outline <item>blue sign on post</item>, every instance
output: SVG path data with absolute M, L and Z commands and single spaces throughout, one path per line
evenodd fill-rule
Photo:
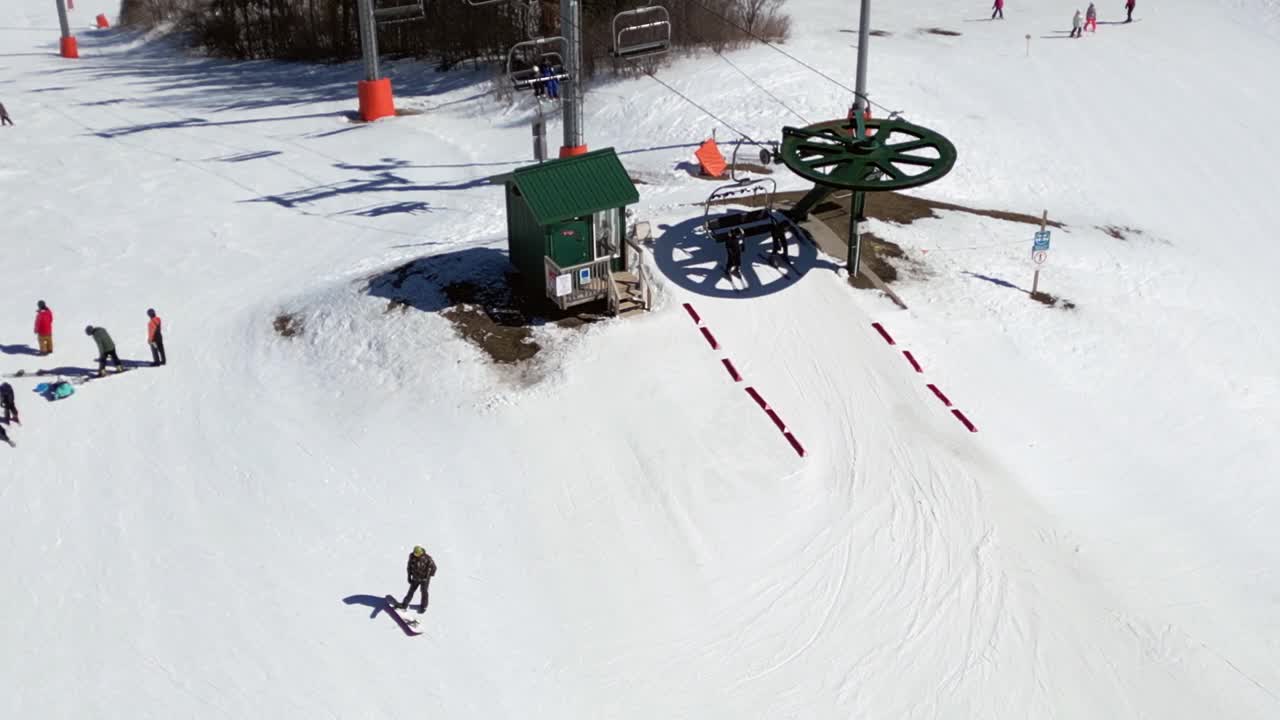
M 1050 247 L 1050 231 L 1046 230 L 1035 232 L 1033 247 L 1033 252 L 1041 252 L 1048 251 Z
M 590 283 L 591 279 L 591 272 L 590 268 L 581 268 L 579 271 L 579 281 L 580 285 L 585 285 Z

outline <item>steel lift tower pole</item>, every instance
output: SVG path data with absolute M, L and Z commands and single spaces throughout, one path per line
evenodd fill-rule
M 561 158 L 574 156 L 586 153 L 587 149 L 584 139 L 582 116 L 582 33 L 580 0 L 561 0 L 561 29 L 565 42 L 565 72 L 567 76 L 563 82 L 562 103 L 564 139 L 559 154 Z
M 868 107 L 866 99 L 866 86 L 870 29 L 869 12 L 870 0 L 861 0 L 855 93 L 853 112 L 855 118 L 862 118 Z M 857 276 L 860 264 L 860 240 L 859 215 L 864 203 L 864 194 L 856 190 L 850 200 L 850 207 L 847 268 L 850 280 Z M 855 121 L 854 132 L 856 133 L 860 123 Z

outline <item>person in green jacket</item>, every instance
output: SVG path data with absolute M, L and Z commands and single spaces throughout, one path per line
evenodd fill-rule
M 85 333 L 93 338 L 99 353 L 98 361 L 99 365 L 98 376 L 102 377 L 105 373 L 105 368 L 108 360 L 112 361 L 116 367 L 118 372 L 124 371 L 124 367 L 117 354 L 114 342 L 105 328 L 90 325 L 85 328 Z

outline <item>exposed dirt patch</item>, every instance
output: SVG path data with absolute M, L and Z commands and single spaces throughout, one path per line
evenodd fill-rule
M 961 32 L 935 27 L 931 27 L 929 28 L 922 28 L 918 31 L 922 33 L 950 37 L 962 36 Z
M 1127 226 L 1107 225 L 1098 228 L 1114 239 L 1125 241 L 1129 240 L 1131 236 L 1143 234 L 1141 230 Z
M 1047 293 L 1040 292 L 1028 293 L 1032 299 L 1049 307 L 1058 307 L 1065 310 L 1074 310 L 1076 305 L 1070 301 Z
M 281 313 L 273 320 L 273 329 L 281 336 L 287 338 L 292 338 L 301 335 L 304 330 L 304 323 L 301 317 L 290 313 Z
M 562 312 L 543 297 L 523 292 L 518 275 L 510 271 L 505 253 L 490 249 L 473 249 L 419 259 L 388 271 L 370 280 L 367 290 L 372 296 L 388 298 L 384 313 L 403 313 L 412 310 L 435 312 L 450 321 L 458 335 L 478 347 L 499 364 L 523 363 L 535 357 L 543 349 L 533 338 L 533 328 L 548 324 L 566 328 L 579 328 L 604 318 L 604 307 L 583 306 Z

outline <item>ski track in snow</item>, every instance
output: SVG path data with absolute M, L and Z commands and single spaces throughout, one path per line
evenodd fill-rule
M 873 222 L 870 229 L 920 259 L 928 280 L 903 272 L 910 312 L 852 290 L 818 258 L 795 280 L 761 266 L 747 271 L 771 292 L 705 295 L 663 278 L 657 313 L 571 332 L 541 327 L 537 381 L 491 365 L 434 313 L 396 313 L 362 291 L 370 277 L 423 255 L 474 253 L 503 246 L 501 191 L 482 181 L 527 154 L 527 103 L 506 109 L 468 83 L 443 83 L 424 115 L 353 126 L 355 65 L 321 69 L 352 78 L 339 99 L 301 67 L 182 58 L 165 38 L 80 30 L 82 60 L 19 56 L 0 60 L 0 90 L 19 127 L 1 129 L 0 191 L 13 233 L 3 242 L 11 311 L 0 323 L 4 345 L 29 337 L 25 306 L 44 296 L 58 313 L 55 356 L 0 355 L 3 369 L 88 365 L 91 353 L 78 327 L 105 323 L 128 358 L 141 357 L 145 307 L 166 318 L 171 365 L 85 385 L 68 401 L 36 402 L 28 380 L 14 380 L 24 418 L 17 451 L 0 453 L 0 533 L 13 583 L 0 629 L 0 676 L 14 679 L 0 715 L 39 717 L 390 717 L 425 711 L 444 717 L 1271 718 L 1280 711 L 1273 515 L 1278 341 L 1262 272 L 1276 256 L 1265 231 L 1278 220 L 1262 181 L 1225 190 L 1213 158 L 1185 152 L 1163 167 L 1157 151 L 1184 140 L 1186 124 L 1157 121 L 1189 94 L 1214 107 L 1263 102 L 1267 63 L 1279 51 L 1264 35 L 1189 1 L 1139 9 L 1143 25 L 1106 29 L 1074 46 L 1038 41 L 1070 14 L 1010 7 L 1007 23 L 965 23 L 973 4 L 950 1 L 875 10 L 874 96 L 951 135 L 962 151 L 955 173 L 921 194 L 949 201 L 1033 212 L 1042 204 L 1071 227 L 1058 232 L 1045 287 L 1079 304 L 1075 314 L 1041 308 L 988 281 L 1027 275 L 1020 226 L 948 212 L 904 227 Z M 682 237 L 711 186 L 675 168 L 693 149 L 651 150 L 702 139 L 712 123 L 644 78 L 597 85 L 587 96 L 591 144 L 615 145 L 643 184 L 639 217 L 652 220 L 677 272 L 713 271 L 719 252 Z M 751 133 L 771 138 L 785 113 L 712 56 L 678 61 L 659 74 Z M 845 3 L 793 0 L 794 52 L 843 79 L 854 53 Z M 412 544 L 425 543 L 441 565 L 421 637 L 409 638 L 358 598 L 402 591 L 400 564 Z M 827 118 L 844 99 L 765 48 L 732 59 L 807 118 Z M 22 0 L 0 42 L 7 53 L 49 50 L 48 3 Z M 806 444 L 801 460 L 745 392 L 755 385 Z M 936 381 L 984 430 L 970 435 L 925 386 Z M 387 63 L 399 87 L 432 86 L 413 63 Z M 723 347 L 712 352 L 680 307 L 692 301 Z M 1278 109 L 1260 104 L 1220 132 L 1264 126 Z M 280 93 L 280 107 L 253 107 L 235 80 Z M 1225 36 L 1239 70 L 1221 78 L 1209 50 Z M 1088 101 L 1051 87 L 1070 72 L 1090 77 Z M 304 321 L 303 335 L 286 341 L 270 325 L 284 311 Z M 80 0 L 74 22 L 115 10 L 107 0 Z M 1226 257 L 1208 237 L 1221 233 L 1253 244 Z M 1168 206 L 1194 178 L 1203 207 Z M 1093 226 L 1138 226 L 1144 233 L 1115 242 Z M 1143 139 L 1112 141 L 1141 112 Z M 886 347 L 870 326 L 883 320 L 900 344 Z M 965 32 L 946 39 L 915 32 L 932 24 Z M 926 362 L 922 377 L 899 356 L 904 347 Z M 718 358 L 731 356 L 745 383 L 730 381 Z M 94 621 L 73 626 L 59 620 L 85 607 Z M 1280 146 L 1258 137 L 1261 166 Z M 780 186 L 803 187 L 779 168 Z

